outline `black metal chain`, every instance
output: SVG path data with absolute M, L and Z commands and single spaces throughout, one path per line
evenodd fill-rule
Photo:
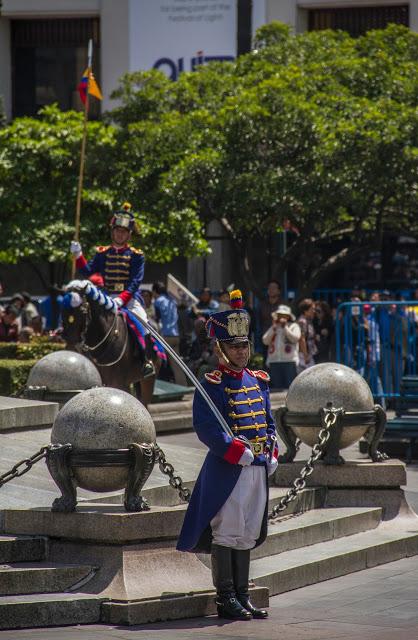
M 4 485 L 12 480 L 25 474 L 36 464 L 47 456 L 47 453 L 51 445 L 43 446 L 42 448 L 30 457 L 22 460 L 17 463 L 8 471 L 4 474 L 0 476 L 0 488 Z M 156 459 L 159 464 L 160 471 L 164 474 L 169 476 L 169 484 L 178 491 L 180 498 L 186 502 L 189 502 L 191 495 L 190 490 L 183 485 L 183 481 L 180 476 L 176 475 L 174 468 L 171 464 L 167 462 L 165 455 L 160 447 L 156 444 Z
M 34 465 L 46 457 L 49 446 L 43 446 L 38 452 L 34 454 L 30 457 L 22 460 L 15 464 L 9 471 L 4 474 L 0 476 L 0 488 L 7 483 L 15 478 L 19 477 L 23 475 L 29 471 Z M 19 470 L 22 465 L 23 469 Z
M 183 486 L 183 481 L 180 476 L 176 475 L 174 468 L 171 464 L 167 462 L 165 455 L 162 449 L 156 444 L 156 459 L 159 464 L 159 468 L 161 472 L 169 477 L 169 483 L 173 488 L 177 490 L 181 499 L 186 502 L 190 502 L 191 492 L 188 488 Z
M 331 408 L 324 411 L 323 421 L 324 427 L 319 431 L 318 441 L 312 449 L 311 455 L 298 476 L 293 482 L 291 487 L 278 504 L 274 506 L 268 517 L 269 521 L 274 521 L 281 513 L 287 509 L 288 505 L 296 499 L 299 494 L 306 486 L 306 480 L 313 472 L 315 462 L 320 458 L 324 451 L 325 446 L 330 437 L 330 430 L 335 424 L 341 412 L 340 409 Z

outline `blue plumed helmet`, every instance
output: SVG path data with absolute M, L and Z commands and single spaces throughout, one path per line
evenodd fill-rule
M 110 224 L 111 228 L 119 227 L 124 228 L 130 231 L 134 230 L 135 221 L 134 216 L 131 210 L 133 206 L 128 202 L 124 202 L 121 208 L 114 213 L 111 219 Z
M 235 344 L 243 342 L 248 342 L 249 328 L 250 318 L 248 312 L 243 307 L 242 295 L 240 290 L 235 290 L 230 293 L 230 301 L 231 309 L 225 311 L 214 313 L 209 317 L 206 323 L 206 329 L 209 337 L 213 338 L 222 343 Z

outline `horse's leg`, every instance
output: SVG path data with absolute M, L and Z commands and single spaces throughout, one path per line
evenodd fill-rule
M 155 381 L 156 377 L 155 376 L 151 376 L 144 379 L 141 378 L 139 383 L 140 387 L 141 399 L 142 404 L 146 407 L 151 403 L 153 394 Z
M 141 383 L 142 382 L 138 381 L 134 383 L 133 383 L 135 394 L 138 400 L 142 402 L 142 394 Z

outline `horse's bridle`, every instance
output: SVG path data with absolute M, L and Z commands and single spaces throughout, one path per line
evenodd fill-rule
M 99 363 L 96 358 L 92 354 L 108 340 L 112 333 L 117 331 L 116 327 L 119 313 L 114 313 L 114 319 L 110 328 L 99 342 L 93 346 L 88 345 L 86 342 L 86 336 L 91 320 L 90 306 L 85 295 L 78 293 L 82 299 L 81 307 L 79 307 L 83 317 L 83 327 L 80 333 L 81 347 L 82 351 L 89 353 L 96 366 L 101 367 L 109 367 L 118 363 L 124 355 L 127 347 L 128 339 L 128 330 L 126 333 L 124 344 L 121 352 L 117 359 L 109 363 Z

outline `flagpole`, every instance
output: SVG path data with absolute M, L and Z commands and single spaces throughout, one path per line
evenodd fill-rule
M 84 111 L 83 130 L 81 148 L 80 163 L 78 184 L 75 219 L 75 229 L 74 240 L 79 241 L 80 229 L 80 224 L 81 206 L 83 182 L 86 150 L 87 130 L 89 103 L 89 91 L 90 77 L 92 66 L 93 44 L 91 38 L 88 43 L 88 64 L 87 77 L 86 98 L 84 106 Z M 72 264 L 71 279 L 74 279 L 76 268 L 76 261 L 74 257 Z

